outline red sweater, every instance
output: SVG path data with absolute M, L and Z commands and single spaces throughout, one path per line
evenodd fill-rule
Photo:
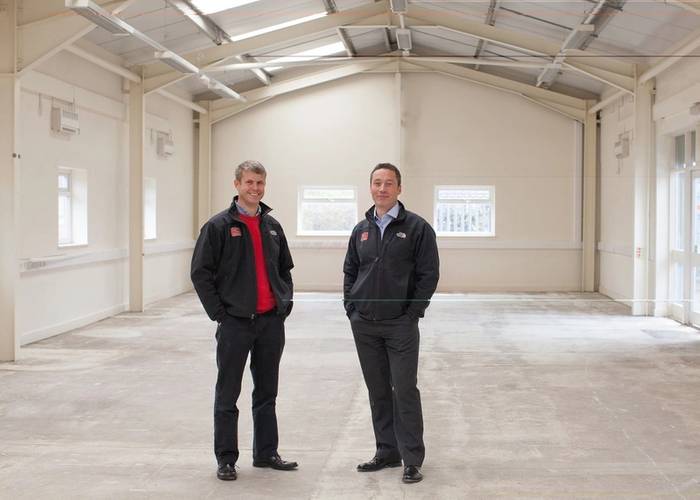
M 257 300 L 256 313 L 262 313 L 267 312 L 275 307 L 276 303 L 269 281 L 262 244 L 260 228 L 260 216 L 249 216 L 239 213 L 240 220 L 244 222 L 251 236 L 253 247 L 256 272 Z

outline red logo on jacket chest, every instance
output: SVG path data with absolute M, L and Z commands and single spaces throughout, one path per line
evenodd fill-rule
M 369 233 L 370 232 L 366 231 L 362 233 L 361 234 L 361 241 L 367 241 L 369 237 Z
M 230 229 L 230 233 L 231 237 L 240 237 L 242 233 L 241 232 L 240 228 L 236 227 L 231 227 Z

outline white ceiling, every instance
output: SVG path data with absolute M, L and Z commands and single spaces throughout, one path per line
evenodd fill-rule
M 626 0 L 620 10 L 606 10 L 607 21 L 587 47 L 586 51 L 633 63 L 651 62 L 654 57 L 665 55 L 671 47 L 700 28 L 700 16 L 669 3 L 650 0 Z M 597 2 L 589 0 L 550 1 L 520 1 L 501 1 L 495 15 L 495 28 L 539 37 L 558 44 L 563 42 L 573 27 L 583 22 Z M 140 31 L 174 51 L 183 54 L 214 46 L 213 42 L 191 21 L 164 0 L 137 0 L 119 16 Z M 254 3 L 212 14 L 210 18 L 232 37 L 258 29 L 326 11 L 323 0 L 260 0 Z M 417 55 L 474 57 L 479 42 L 477 38 L 440 28 L 412 29 L 413 53 Z M 99 27 L 86 36 L 88 40 L 123 58 L 127 66 L 150 63 L 154 60 L 154 50 L 133 37 L 115 37 Z M 412 5 L 447 13 L 458 18 L 485 23 L 490 0 L 445 1 L 441 0 L 409 0 L 409 17 Z M 279 44 L 251 54 L 263 60 L 290 54 L 340 41 L 334 29 Z M 386 52 L 384 31 L 380 29 L 345 30 L 359 56 L 375 56 Z M 551 89 L 567 92 L 571 90 L 597 95 L 602 93 L 606 85 L 579 73 L 562 72 Z M 547 60 L 487 42 L 481 53 L 482 57 L 533 62 L 542 62 Z M 517 68 L 504 69 L 481 65 L 480 70 L 535 84 L 540 70 Z M 249 88 L 256 79 L 251 72 L 238 70 L 215 74 L 219 79 L 237 90 L 237 84 Z M 373 3 L 372 0 L 334 0 L 338 12 Z M 176 84 L 193 95 L 204 91 L 197 79 L 189 78 Z

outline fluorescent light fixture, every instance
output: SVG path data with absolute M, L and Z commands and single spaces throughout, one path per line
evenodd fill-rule
M 580 24 L 573 29 L 569 34 L 565 40 L 562 46 L 561 50 L 576 48 L 580 47 L 583 42 L 587 39 L 594 33 L 595 29 L 595 25 L 591 24 Z
M 65 0 L 65 6 L 78 14 L 111 33 L 117 35 L 127 35 L 133 32 L 133 28 L 114 16 L 112 14 L 90 0 Z
M 231 40 L 235 42 L 264 34 L 300 24 L 317 19 L 321 18 L 327 15 L 327 12 L 322 12 L 299 18 L 289 21 L 259 29 L 231 37 Z
M 155 51 L 155 58 L 162 61 L 164 63 L 181 72 L 193 74 L 199 73 L 199 68 L 177 54 L 167 50 L 163 51 Z
M 409 29 L 405 29 L 397 28 L 395 31 L 397 42 L 398 49 L 406 51 L 407 50 L 411 50 L 412 46 L 411 32 Z
M 390 7 L 392 12 L 397 13 L 406 13 L 407 11 L 407 0 L 390 0 Z
M 274 66 L 264 68 L 268 71 L 272 71 L 280 69 L 283 67 L 285 62 L 293 62 L 310 61 L 341 52 L 345 52 L 345 48 L 342 42 L 335 42 L 330 44 L 318 47 L 294 54 L 270 60 L 266 63 L 276 65 Z
M 260 0 L 192 0 L 193 5 L 204 14 L 210 14 L 221 11 L 231 9 L 255 2 Z

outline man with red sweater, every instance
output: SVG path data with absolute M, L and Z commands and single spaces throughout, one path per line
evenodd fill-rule
M 253 466 L 270 467 L 277 470 L 291 470 L 297 468 L 297 463 L 282 460 L 278 453 L 278 433 L 275 407 L 278 387 L 279 365 L 285 341 L 284 321 L 292 309 L 293 284 L 291 274 L 293 263 L 281 225 L 269 213 L 271 209 L 260 201 L 265 193 L 266 170 L 258 161 L 245 161 L 236 168 L 234 186 L 238 193 L 228 209 L 214 216 L 202 227 L 192 258 L 191 277 L 196 291 L 208 316 L 218 324 L 216 332 L 218 374 L 215 392 L 214 413 L 214 450 L 218 464 L 217 477 L 223 480 L 235 480 L 237 476 L 235 465 L 239 457 L 237 429 L 239 411 L 236 405 L 247 358 L 251 354 L 250 367 L 253 379 L 252 407 L 254 428 L 253 447 Z

